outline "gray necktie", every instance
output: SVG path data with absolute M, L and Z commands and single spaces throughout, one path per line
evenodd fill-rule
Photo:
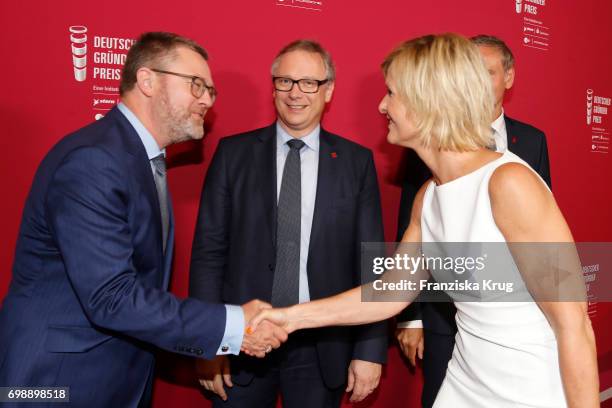
M 163 250 L 165 254 L 169 225 L 168 200 L 166 170 L 164 154 L 162 153 L 151 160 L 154 167 L 154 178 L 159 200 L 161 217 L 162 227 Z
M 300 149 L 304 146 L 304 142 L 296 138 L 287 142 L 290 148 L 285 164 L 282 178 L 277 210 L 276 261 L 272 293 L 272 304 L 277 307 L 288 306 L 299 303 L 299 276 L 300 254 L 301 218 L 301 176 Z

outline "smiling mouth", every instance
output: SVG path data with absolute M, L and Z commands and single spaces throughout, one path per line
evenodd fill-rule
M 292 105 L 286 104 L 286 105 L 290 110 L 299 111 L 303 110 L 308 106 L 306 105 Z

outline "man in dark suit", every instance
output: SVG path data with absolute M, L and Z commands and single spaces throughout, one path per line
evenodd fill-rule
M 36 174 L 24 210 L 16 251 L 11 284 L 0 314 L 0 386 L 33 387 L 69 387 L 70 402 L 77 407 L 132 407 L 149 405 L 153 376 L 155 347 L 194 357 L 211 358 L 218 354 L 239 353 L 241 347 L 262 356 L 267 345 L 277 346 L 286 335 L 279 329 L 268 328 L 258 339 L 243 335 L 245 323 L 263 305 L 254 300 L 243 307 L 208 303 L 193 299 L 181 300 L 167 292 L 172 262 L 174 224 L 166 183 L 164 154 L 166 146 L 186 140 L 203 138 L 203 118 L 216 96 L 205 50 L 192 40 L 169 33 L 147 33 L 142 35 L 129 51 L 120 83 L 121 103 L 100 120 L 62 139 L 45 157 Z
M 378 184 L 371 150 L 321 129 L 320 122 L 326 103 L 330 101 L 334 87 L 334 69 L 330 56 L 317 42 L 301 40 L 288 45 L 279 53 L 272 66 L 273 96 L 278 120 L 270 126 L 221 140 L 208 171 L 203 190 L 193 248 L 190 277 L 190 296 L 209 301 L 237 302 L 256 297 L 280 306 L 326 297 L 360 284 L 360 243 L 384 240 Z M 212 362 L 199 362 L 200 381 L 205 388 L 218 394 L 213 403 L 215 407 L 274 407 L 279 390 L 285 407 L 338 407 L 345 391 L 352 391 L 351 401 L 362 400 L 377 387 L 386 353 L 386 323 L 353 328 L 339 327 L 301 332 L 291 337 L 286 344 L 263 360 L 254 361 L 250 357 L 218 358 Z
M 449 297 L 447 302 L 433 303 L 414 303 L 398 316 L 396 336 L 403 352 L 414 367 L 417 356 L 423 360 L 424 386 L 422 396 L 422 407 L 432 407 L 446 373 L 446 369 L 454 348 L 456 328 L 455 319 L 455 308 Z M 537 128 L 510 118 L 505 115 L 502 107 L 505 91 L 512 87 L 515 75 L 514 58 L 511 51 L 503 41 L 493 36 L 480 35 L 472 38 L 472 42 L 478 46 L 491 77 L 495 100 L 495 119 L 492 124 L 497 151 L 502 152 L 508 149 L 526 161 L 544 180 L 550 187 L 551 183 L 546 139 L 544 133 Z M 405 157 L 406 170 L 403 182 L 398 221 L 398 242 L 402 237 L 408 225 L 413 201 L 417 191 L 432 175 L 414 151 L 407 151 Z

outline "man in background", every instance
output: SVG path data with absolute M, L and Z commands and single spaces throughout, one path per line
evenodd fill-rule
M 267 127 L 222 139 L 213 158 L 204 184 L 193 248 L 190 277 L 190 296 L 207 301 L 236 303 L 254 297 L 269 301 L 275 306 L 286 306 L 329 296 L 357 286 L 360 282 L 360 242 L 384 241 L 379 191 L 372 153 L 368 149 L 323 129 L 320 123 L 326 104 L 331 100 L 334 89 L 335 70 L 330 55 L 317 42 L 302 40 L 289 44 L 280 51 L 272 65 L 273 97 L 277 115 L 276 122 Z M 242 356 L 228 359 L 222 356 L 211 362 L 198 362 L 203 387 L 219 395 L 213 401 L 214 407 L 275 407 L 279 391 L 284 408 L 338 407 L 345 391 L 352 392 L 351 401 L 361 401 L 377 387 L 386 355 L 387 335 L 385 323 L 358 327 L 337 327 L 293 333 L 287 343 L 263 360 Z

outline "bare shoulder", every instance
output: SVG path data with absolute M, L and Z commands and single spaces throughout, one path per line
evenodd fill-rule
M 545 184 L 534 171 L 520 163 L 507 163 L 498 167 L 491 176 L 488 189 L 493 217 L 500 230 L 509 241 L 538 241 L 547 240 L 551 242 L 566 240 L 569 235 L 569 230 L 552 194 Z
M 545 184 L 534 171 L 523 164 L 514 162 L 510 162 L 502 165 L 495 169 L 489 181 L 489 194 L 492 201 L 496 199 L 525 199 L 526 195 L 532 197 L 542 195 L 547 196 L 551 194 Z

